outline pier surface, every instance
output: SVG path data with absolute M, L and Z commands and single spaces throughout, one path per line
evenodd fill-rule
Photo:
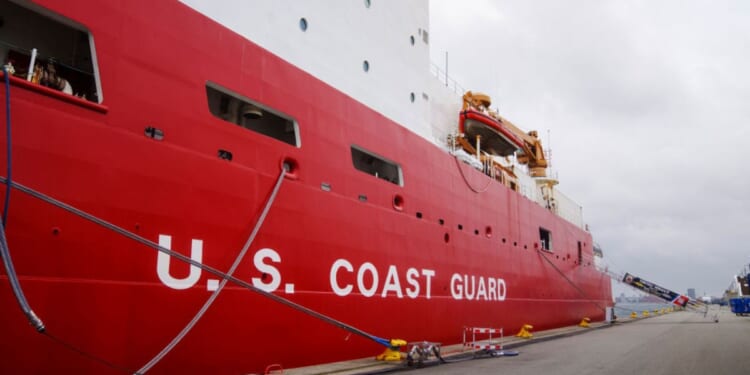
M 750 366 L 750 317 L 737 317 L 725 308 L 712 307 L 708 317 L 693 312 L 677 312 L 615 325 L 611 327 L 593 330 L 585 334 L 534 343 L 513 349 L 520 352 L 519 356 L 482 359 L 439 365 L 408 372 L 414 374 L 477 374 L 532 375 L 545 374 L 568 375 L 597 374 L 621 374 L 625 375 L 642 374 L 656 375 L 679 374 L 708 374 L 715 375 L 747 373 Z M 711 317 L 718 313 L 719 323 L 715 323 Z

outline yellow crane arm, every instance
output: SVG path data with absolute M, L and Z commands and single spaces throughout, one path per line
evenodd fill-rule
M 525 132 L 516 126 L 511 122 L 490 109 L 491 103 L 491 99 L 488 95 L 480 93 L 474 93 L 467 91 L 463 96 L 463 110 L 472 109 L 483 112 L 494 118 L 509 131 L 523 141 L 522 153 L 516 156 L 519 163 L 528 165 L 531 177 L 546 177 L 546 169 L 548 165 L 541 142 L 536 131 Z

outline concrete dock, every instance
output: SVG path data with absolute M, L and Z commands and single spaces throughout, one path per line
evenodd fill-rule
M 750 317 L 737 317 L 726 308 L 713 307 L 707 315 L 690 312 L 675 312 L 667 314 L 657 314 L 647 318 L 632 319 L 625 317 L 615 324 L 593 323 L 590 328 L 570 327 L 535 333 L 533 339 L 522 339 L 511 336 L 502 341 L 506 349 L 521 352 L 517 357 L 484 357 L 476 359 L 462 345 L 443 347 L 443 356 L 449 363 L 439 365 L 437 360 L 430 361 L 424 368 L 407 367 L 403 364 L 379 362 L 369 358 L 288 370 L 284 373 L 299 375 L 326 374 L 341 375 L 399 373 L 422 374 L 485 374 L 528 375 L 547 374 L 563 375 L 602 374 L 647 374 L 651 375 L 692 374 L 730 375 L 747 373 L 750 368 Z M 719 317 L 719 323 L 714 322 L 713 316 Z
M 651 375 L 692 374 L 731 375 L 748 373 L 750 369 L 750 317 L 737 317 L 725 308 L 714 307 L 705 319 L 702 314 L 687 312 L 678 312 L 625 323 L 619 323 L 607 328 L 595 329 L 585 334 L 534 343 L 516 348 L 521 353 L 515 357 L 504 357 L 474 360 L 429 367 L 410 372 L 417 374 L 500 374 L 508 375 L 537 374 L 573 375 L 592 374 L 647 374 Z M 719 323 L 715 323 L 711 316 L 718 313 Z

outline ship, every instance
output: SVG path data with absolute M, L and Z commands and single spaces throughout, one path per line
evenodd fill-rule
M 0 0 L 0 52 L 4 65 L 2 99 L 5 122 L 0 153 L 4 267 L 0 279 L 0 373 L 157 374 L 244 374 L 373 356 L 398 342 L 458 343 L 465 327 L 497 327 L 511 333 L 528 324 L 539 330 L 576 324 L 584 317 L 601 322 L 612 303 L 610 279 L 598 265 L 602 254 L 583 220 L 581 207 L 558 190 L 536 133 L 523 131 L 498 113 L 488 95 L 461 88 L 429 62 L 429 4 L 427 0 L 393 1 L 260 1 L 248 2 L 174 1 Z

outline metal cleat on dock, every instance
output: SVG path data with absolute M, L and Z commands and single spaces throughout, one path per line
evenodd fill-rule
M 393 339 L 389 342 L 390 346 L 384 350 L 385 351 L 376 357 L 377 360 L 386 361 L 399 361 L 402 359 L 402 355 L 400 351 L 401 347 L 402 347 L 408 344 L 405 340 L 397 339 Z

